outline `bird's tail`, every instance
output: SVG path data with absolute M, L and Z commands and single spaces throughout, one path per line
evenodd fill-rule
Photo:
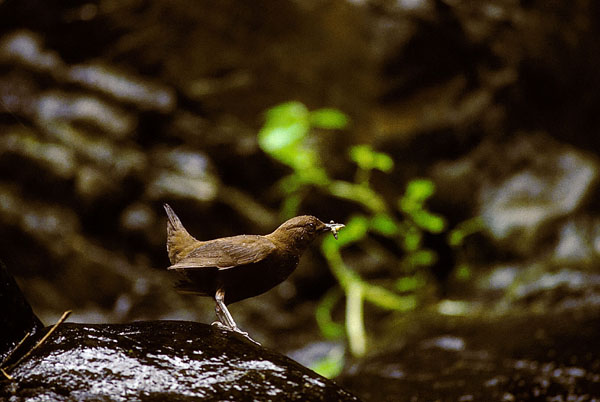
M 167 248 L 168 254 L 171 264 L 175 264 L 182 258 L 190 252 L 197 240 L 189 234 L 182 224 L 180 220 L 171 207 L 166 202 L 163 206 L 167 214 L 168 219 L 167 226 Z

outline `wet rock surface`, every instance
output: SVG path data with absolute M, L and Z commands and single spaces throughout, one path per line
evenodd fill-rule
M 545 263 L 516 265 L 502 264 L 492 268 L 481 268 L 469 282 L 452 284 L 446 298 L 426 309 L 389 320 L 377 325 L 373 354 L 348 366 L 338 381 L 365 400 L 382 401 L 565 401 L 573 400 L 594 401 L 600 397 L 600 353 L 596 344 L 600 336 L 600 276 L 595 269 L 583 269 L 581 263 L 575 268 L 554 262 L 551 253 Z
M 0 376 L 0 399 L 13 401 L 38 400 L 67 401 L 107 400 L 116 401 L 145 400 L 216 400 L 243 401 L 247 400 L 354 401 L 358 399 L 332 382 L 285 356 L 257 345 L 238 334 L 204 324 L 180 321 L 150 321 L 127 324 L 100 324 L 94 325 L 62 323 L 44 329 L 3 263 L 0 267 L 0 300 L 3 306 L 0 316 Z
M 600 395 L 600 356 L 595 345 L 600 337 L 599 309 L 564 312 L 549 316 L 541 315 L 503 316 L 496 319 L 474 319 L 433 315 L 415 319 L 423 325 L 408 331 L 414 333 L 402 339 L 402 343 L 394 349 L 390 341 L 391 349 L 354 365 L 338 380 L 366 400 L 393 401 L 566 401 L 574 400 L 585 401 L 597 400 Z
M 359 400 L 338 386 L 288 358 L 250 343 L 239 335 L 203 324 L 177 321 L 156 321 L 116 325 L 91 325 L 67 323 L 61 324 L 48 340 L 29 357 L 10 371 L 11 381 L 4 379 L 0 384 L 0 397 L 16 401 L 32 398 L 60 401 L 75 400 L 107 400 L 118 401 L 141 400 L 195 400 L 244 401 L 248 400 L 357 401 Z

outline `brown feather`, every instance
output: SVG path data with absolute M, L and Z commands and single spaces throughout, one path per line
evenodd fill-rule
M 326 231 L 338 230 L 339 225 L 325 224 L 313 216 L 300 216 L 290 219 L 282 224 L 273 232 L 267 235 L 242 235 L 205 241 L 198 241 L 187 232 L 171 208 L 165 203 L 165 209 L 168 216 L 168 233 L 167 246 L 171 265 L 168 269 L 179 274 L 179 280 L 175 287 L 181 292 L 215 297 L 219 293 L 222 297 L 225 305 L 264 293 L 286 279 L 297 266 L 301 255 L 318 235 Z
M 169 205 L 165 203 L 163 206 L 168 216 L 167 227 L 167 249 L 170 262 L 173 264 L 179 261 L 184 256 L 193 250 L 194 246 L 197 242 L 195 238 L 189 234 L 182 224 L 178 217 Z

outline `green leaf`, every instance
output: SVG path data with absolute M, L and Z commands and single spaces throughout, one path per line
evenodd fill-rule
M 394 163 L 391 157 L 387 154 L 374 151 L 369 145 L 358 145 L 352 147 L 349 152 L 349 155 L 352 161 L 356 163 L 360 169 L 367 170 L 377 169 L 386 172 L 393 170 Z
M 325 186 L 331 182 L 326 172 L 323 168 L 316 166 L 310 166 L 306 168 L 298 171 L 297 174 L 302 184 L 312 184 L 318 186 Z
M 259 145 L 263 151 L 277 157 L 277 153 L 289 147 L 297 145 L 305 136 L 306 134 L 307 127 L 300 123 L 295 123 L 285 127 L 281 127 L 277 126 L 273 127 L 264 127 L 259 133 L 258 141 Z
M 411 295 L 399 295 L 379 286 L 363 283 L 363 290 L 364 298 L 373 304 L 385 309 L 400 311 L 406 311 L 413 310 L 417 305 L 417 300 L 415 296 Z
M 465 236 L 464 232 L 455 228 L 449 233 L 448 234 L 447 238 L 448 244 L 452 247 L 457 247 L 462 245 L 464 241 Z
M 389 237 L 396 236 L 399 232 L 399 227 L 394 218 L 388 214 L 384 213 L 379 213 L 371 218 L 370 226 L 373 232 Z
M 391 171 L 392 170 L 394 166 L 394 162 L 392 158 L 388 155 L 384 153 L 377 153 L 376 156 L 374 163 L 374 168 L 387 173 Z
M 473 217 L 475 218 L 468 219 L 458 224 L 448 235 L 448 241 L 449 245 L 453 247 L 457 247 L 462 245 L 466 237 L 472 234 L 482 231 L 485 227 L 481 217 Z
M 292 101 L 277 105 L 266 111 L 266 124 L 272 124 L 278 126 L 285 126 L 290 123 L 294 123 L 298 121 L 308 121 L 309 116 L 309 112 L 305 105 L 297 101 Z
M 412 252 L 420 248 L 422 240 L 422 232 L 417 228 L 411 225 L 405 233 L 402 244 L 404 250 L 408 252 Z
M 349 119 L 347 115 L 336 109 L 330 108 L 323 108 L 310 112 L 310 122 L 312 126 L 325 129 L 343 129 L 347 127 L 349 122 Z
M 431 180 L 427 179 L 414 179 L 409 182 L 406 189 L 405 196 L 406 197 L 415 201 L 418 203 L 421 203 L 432 196 L 435 192 L 435 185 Z
M 337 377 L 341 373 L 343 369 L 345 360 L 343 353 L 330 353 L 326 356 L 311 365 L 310 368 L 317 373 L 329 379 Z
M 300 171 L 313 167 L 317 162 L 318 157 L 314 151 L 309 149 L 306 149 L 300 146 L 296 147 L 289 147 L 281 150 L 280 156 L 282 156 L 284 160 L 289 165 L 295 169 L 295 170 Z
M 417 210 L 422 209 L 422 204 L 413 199 L 408 197 L 405 195 L 398 200 L 398 209 L 403 212 L 407 214 L 411 214 L 413 211 Z
M 421 267 L 425 267 L 433 265 L 437 260 L 437 255 L 434 251 L 426 249 L 421 249 L 406 255 L 403 259 L 403 263 L 408 267 L 413 269 Z
M 441 233 L 445 229 L 446 225 L 445 219 L 441 215 L 434 214 L 424 210 L 418 210 L 411 213 L 411 217 L 416 225 L 423 229 L 428 231 L 432 233 Z
M 350 148 L 349 153 L 350 158 L 362 169 L 368 170 L 372 168 L 372 161 L 373 157 L 372 154 L 372 149 L 367 145 L 358 145 Z
M 286 148 L 293 147 L 297 147 L 310 130 L 309 113 L 308 109 L 301 102 L 289 102 L 273 107 L 267 111 L 265 123 L 258 135 L 258 141 L 259 145 L 263 151 L 269 154 L 274 155 Z
M 386 210 L 386 203 L 380 195 L 367 186 L 361 184 L 357 184 L 339 180 L 337 180 L 332 182 L 327 188 L 332 195 L 357 202 L 361 204 L 373 212 L 382 212 Z
M 335 306 L 342 296 L 342 290 L 338 287 L 334 287 L 328 291 L 318 304 L 315 313 L 316 320 L 320 330 L 324 337 L 330 339 L 340 339 L 344 334 L 344 327 L 340 324 L 337 323 L 332 320 L 332 312 Z
M 298 175 L 294 174 L 289 174 L 291 175 L 286 176 L 281 179 L 276 183 L 276 187 L 279 191 L 285 195 L 288 195 L 297 191 L 298 191 L 303 183 L 299 179 Z
M 416 275 L 409 276 L 398 279 L 396 283 L 396 290 L 400 292 L 412 292 L 425 286 L 426 282 L 423 275 L 416 274 Z

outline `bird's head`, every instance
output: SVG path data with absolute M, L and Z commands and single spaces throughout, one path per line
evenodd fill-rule
M 295 248 L 302 249 L 306 248 L 318 235 L 330 230 L 337 240 L 337 231 L 345 226 L 344 225 L 331 222 L 328 224 L 324 223 L 314 216 L 305 215 L 295 217 L 288 220 L 278 227 L 270 236 L 274 237 L 278 240 L 282 241 L 286 241 L 293 245 Z

